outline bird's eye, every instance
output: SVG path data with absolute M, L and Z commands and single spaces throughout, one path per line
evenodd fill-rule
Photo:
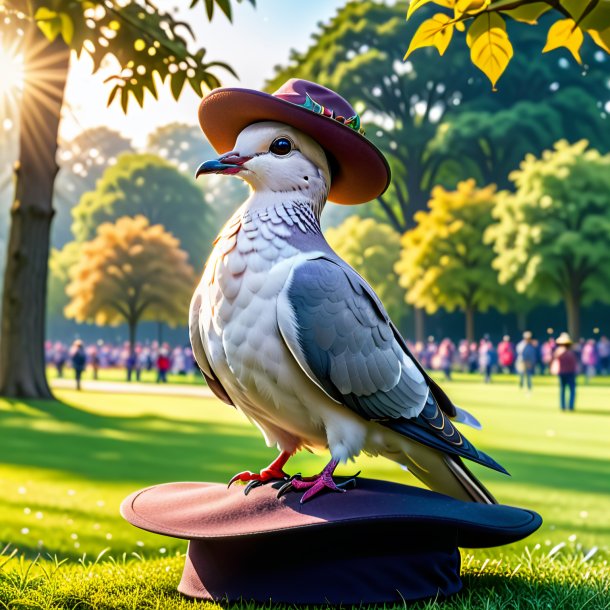
M 292 148 L 292 142 L 288 138 L 284 137 L 279 137 L 274 140 L 269 147 L 269 151 L 274 154 L 280 156 L 284 156 L 291 152 Z

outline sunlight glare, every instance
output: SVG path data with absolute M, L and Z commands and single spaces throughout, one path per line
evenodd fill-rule
M 23 88 L 24 73 L 23 56 L 10 49 L 6 49 L 0 46 L 0 98 L 11 97 L 15 97 L 20 93 Z

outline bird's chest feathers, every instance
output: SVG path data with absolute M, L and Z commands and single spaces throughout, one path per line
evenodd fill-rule
M 289 213 L 283 218 L 274 212 L 241 216 L 230 221 L 220 235 L 204 272 L 203 284 L 205 305 L 202 312 L 208 321 L 203 326 L 213 367 L 218 368 L 228 367 L 234 379 L 249 393 L 256 389 L 261 390 L 260 384 L 271 387 L 286 373 L 287 349 L 278 331 L 276 307 L 278 295 L 284 287 L 295 264 L 318 254 L 315 250 L 304 253 L 294 242 L 295 230 L 304 235 L 313 228 L 306 225 L 306 219 L 293 218 Z

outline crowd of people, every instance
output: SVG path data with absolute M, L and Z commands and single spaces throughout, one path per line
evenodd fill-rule
M 88 365 L 91 370 L 93 379 L 98 379 L 100 369 L 124 369 L 126 381 L 140 381 L 143 371 L 155 371 L 157 383 L 167 383 L 167 374 L 190 375 L 199 371 L 190 346 L 177 346 L 172 348 L 168 343 L 153 342 L 144 344 L 137 343 L 132 353 L 128 342 L 118 345 L 102 342 L 86 345 L 80 340 L 75 340 L 71 346 L 59 341 L 53 342 L 48 341 L 45 346 L 46 365 L 55 367 L 59 378 L 63 377 L 65 367 L 74 369 L 78 387 L 83 372 Z
M 577 374 L 584 374 L 586 382 L 595 375 L 610 374 L 610 341 L 606 336 L 574 342 L 566 332 L 556 338 L 549 336 L 543 341 L 538 340 L 527 330 L 517 342 L 506 335 L 496 345 L 487 335 L 477 342 L 461 341 L 456 345 L 451 339 L 445 338 L 437 342 L 433 336 L 426 341 L 409 344 L 409 348 L 426 369 L 441 371 L 449 381 L 454 370 L 482 374 L 485 382 L 490 383 L 494 374 L 509 373 L 518 375 L 520 387 L 529 393 L 532 389 L 532 377 L 536 374 L 553 374 L 558 376 L 560 383 L 560 407 L 564 410 L 574 410 Z M 166 383 L 168 373 L 191 376 L 199 371 L 190 346 L 177 346 L 172 348 L 168 343 L 137 343 L 132 353 L 128 343 L 117 345 L 102 342 L 86 345 L 78 339 L 70 346 L 61 342 L 47 342 L 45 346 L 47 364 L 56 368 L 58 377 L 62 377 L 67 365 L 73 368 L 78 390 L 85 367 L 90 366 L 93 379 L 97 379 L 100 368 L 123 368 L 127 381 L 140 381 L 142 371 L 156 371 L 156 383 Z

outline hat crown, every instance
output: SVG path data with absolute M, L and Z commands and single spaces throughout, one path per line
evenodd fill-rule
M 357 114 L 353 107 L 341 96 L 335 92 L 323 86 L 313 82 L 302 79 L 292 78 L 282 85 L 278 90 L 273 93 L 273 96 L 288 102 L 301 106 L 307 103 L 307 97 L 324 108 L 333 112 L 335 116 L 340 116 L 345 118 L 349 118 Z

